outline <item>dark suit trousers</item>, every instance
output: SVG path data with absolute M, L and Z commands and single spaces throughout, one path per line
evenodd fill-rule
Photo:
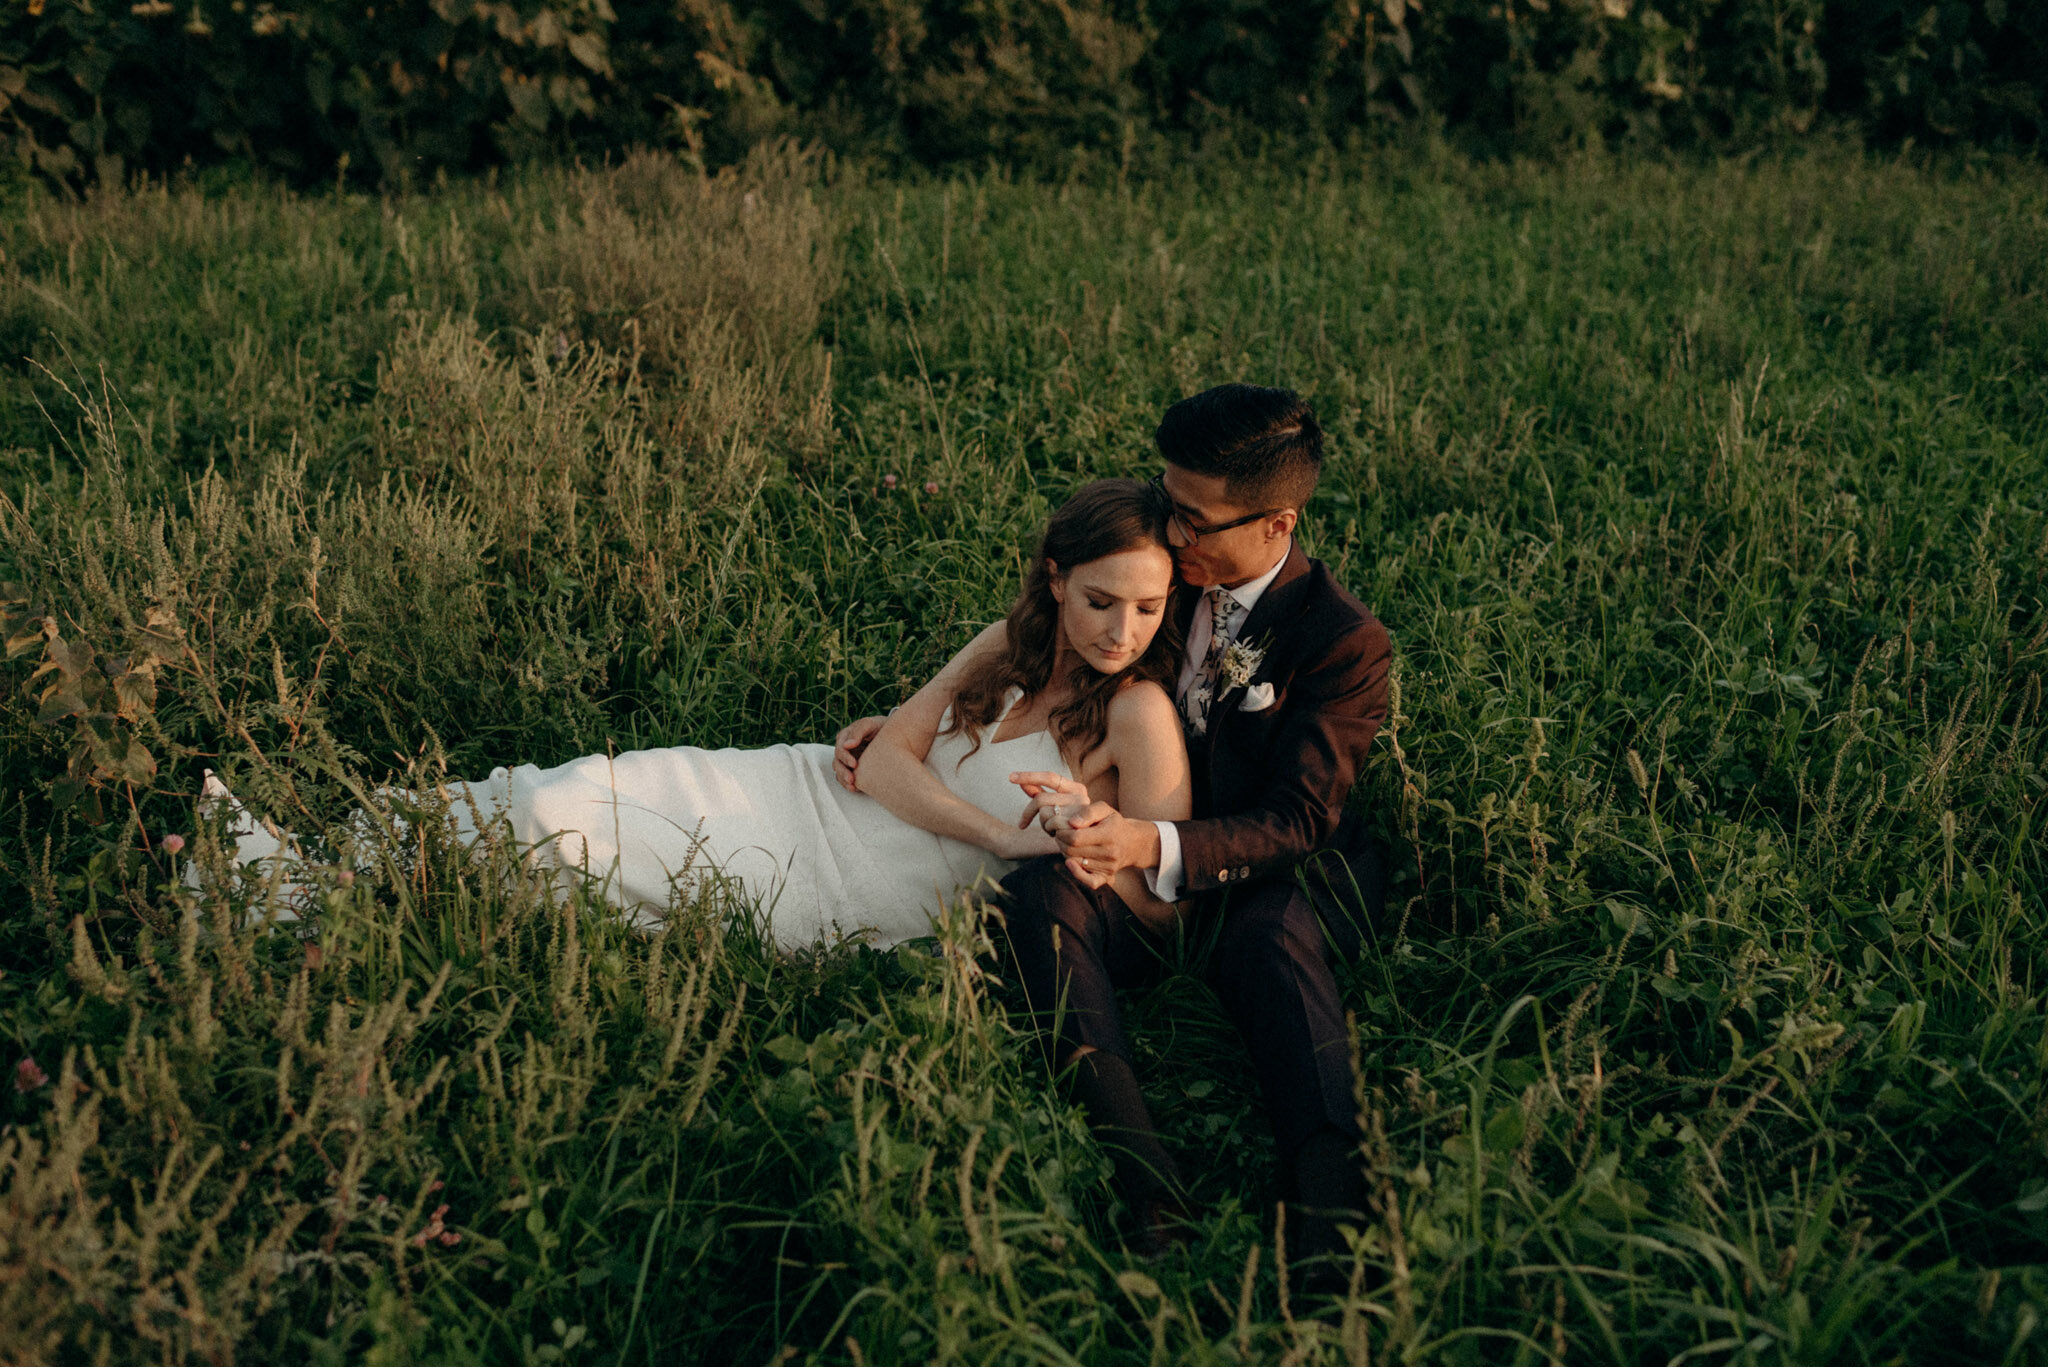
M 1187 926 L 1198 944 L 1214 931 L 1203 972 L 1245 1041 L 1283 1160 L 1289 1163 L 1303 1141 L 1325 1125 L 1351 1137 L 1358 1133 L 1349 1040 L 1332 970 L 1333 955 L 1354 956 L 1384 904 L 1384 854 L 1349 817 L 1330 846 L 1309 857 L 1301 878 L 1263 880 L 1199 898 Z M 1078 1049 L 1093 1047 L 1134 1063 L 1115 999 L 1115 989 L 1157 979 L 1167 960 L 1169 945 L 1145 927 L 1110 889 L 1091 891 L 1072 878 L 1057 855 L 1024 863 L 1003 881 L 1003 905 L 1023 991 L 1056 1066 L 1064 1065 Z

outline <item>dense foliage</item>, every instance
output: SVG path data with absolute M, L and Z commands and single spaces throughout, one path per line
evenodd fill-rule
M 1445 129 L 1473 149 L 1526 151 L 1601 142 L 1726 147 L 1801 137 L 1819 123 L 1850 124 L 1871 141 L 2037 146 L 2048 123 L 2048 7 L 1997 0 L 1301 0 L 641 0 L 177 0 L 18 0 L 0 12 L 0 142 L 20 166 L 65 180 L 239 159 L 303 182 L 351 175 L 399 182 L 570 149 L 595 156 L 632 146 L 670 146 L 721 162 L 777 132 L 815 138 L 836 149 L 941 162 L 995 157 L 1055 165 L 1079 149 L 1131 163 L 1162 136 L 1224 132 L 1304 147 L 1374 129 Z
M 1145 181 L 820 183 L 799 157 L 758 154 L 743 173 L 707 180 L 664 157 L 397 197 L 159 188 L 6 206 L 0 270 L 0 570 L 11 658 L 0 708 L 0 1329 L 11 1361 L 625 1361 L 1014 1362 L 2042 1362 L 2048 1302 L 2048 723 L 2047 177 L 2035 162 L 1934 171 L 1839 154 L 1707 168 L 1339 161 Z M 1148 430 L 1172 397 L 1235 376 L 1301 387 L 1333 431 L 1333 461 L 1304 533 L 1395 633 L 1400 701 L 1355 799 L 1397 850 L 1396 909 L 1340 982 L 1354 1018 L 1373 1193 L 1356 1297 L 1322 1320 L 1283 1294 L 1262 1204 L 1274 1159 L 1241 1047 L 1193 973 L 1132 997 L 1143 1080 L 1209 1211 L 1187 1256 L 1143 1267 L 1118 1248 L 1104 1161 L 1018 1035 L 999 928 L 960 908 L 926 953 L 833 945 L 777 956 L 715 888 L 645 939 L 592 903 L 555 906 L 502 848 L 471 864 L 433 840 L 372 842 L 373 870 L 327 869 L 309 918 L 283 923 L 271 888 L 233 875 L 192 806 L 202 766 L 316 842 L 377 783 L 635 745 L 804 739 L 900 697 L 1008 601 L 1023 537 L 1080 479 L 1148 469 Z

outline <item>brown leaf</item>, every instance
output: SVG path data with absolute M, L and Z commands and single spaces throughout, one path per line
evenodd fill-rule
M 132 720 L 152 710 L 157 697 L 157 690 L 153 677 L 146 672 L 131 670 L 113 679 L 113 688 L 119 712 Z

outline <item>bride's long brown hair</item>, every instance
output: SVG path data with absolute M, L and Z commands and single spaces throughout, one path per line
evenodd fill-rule
M 1025 704 L 1051 685 L 1062 631 L 1048 561 L 1063 575 L 1102 557 L 1152 546 L 1171 551 L 1166 528 L 1171 507 L 1162 490 L 1144 481 L 1120 478 L 1095 481 L 1084 486 L 1051 516 L 1026 571 L 1023 586 L 1007 616 L 1004 648 L 979 660 L 969 671 L 952 704 L 952 717 L 942 734 L 968 732 L 977 751 L 987 729 L 1001 715 L 1008 690 L 1021 687 Z M 1065 681 L 1073 695 L 1051 713 L 1048 726 L 1065 751 L 1083 758 L 1104 742 L 1109 704 L 1121 689 L 1136 680 L 1151 680 L 1173 693 L 1182 645 L 1172 594 L 1162 609 L 1162 624 L 1145 652 L 1133 664 L 1111 675 L 1100 672 L 1078 660 Z

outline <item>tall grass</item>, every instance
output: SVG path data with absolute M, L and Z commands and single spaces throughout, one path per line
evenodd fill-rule
M 1745 166 L 1320 164 L 1295 177 L 1243 166 L 1186 184 L 873 179 L 781 150 L 713 180 L 651 158 L 393 199 L 175 190 L 12 206 L 0 224 L 6 286 L 1 572 L 26 635 L 5 706 L 0 1025 L 26 1066 L 0 1105 L 0 1337 L 19 1358 L 541 1360 L 2039 1361 L 2048 1294 L 2048 1047 L 2043 958 L 2048 395 L 2048 182 L 2030 165 L 1932 169 L 1838 154 Z M 1190 1254 L 1147 1267 L 1120 1251 L 1104 1163 L 1019 1036 L 999 931 L 960 906 L 924 949 L 771 951 L 755 907 L 718 888 L 646 939 L 584 895 L 557 906 L 502 848 L 469 858 L 428 834 L 384 845 L 373 872 L 328 876 L 302 922 L 192 821 L 202 765 L 322 847 L 374 785 L 630 746 L 814 738 L 905 693 L 1008 601 L 1027 533 L 1080 480 L 1148 468 L 1150 424 L 1182 392 L 1243 376 L 1302 388 L 1332 429 L 1332 462 L 1303 533 L 1396 633 L 1399 701 L 1355 799 L 1396 849 L 1395 905 L 1367 953 L 1344 968 L 1374 1196 L 1353 1294 L 1324 1314 L 1284 1290 L 1285 1237 L 1263 1223 L 1274 1162 L 1247 1065 L 1195 964 L 1130 1001 L 1145 1080 L 1210 1212 Z M 58 805 L 66 764 L 98 786 L 104 821 Z M 53 680 L 106 706 L 39 722 Z M 174 878 L 190 858 L 212 871 L 203 897 Z

